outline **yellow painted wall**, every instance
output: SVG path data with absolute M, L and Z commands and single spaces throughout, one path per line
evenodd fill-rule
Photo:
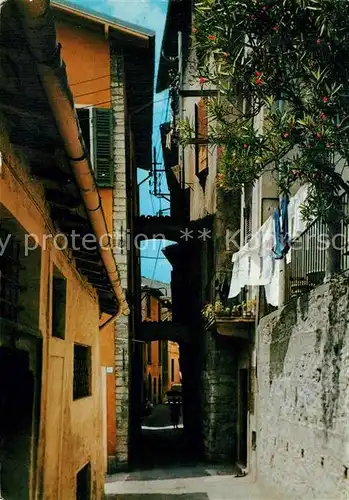
M 57 12 L 56 20 L 57 38 L 62 46 L 62 56 L 66 64 L 68 79 L 76 104 L 90 106 L 94 105 L 98 107 L 111 108 L 110 47 L 104 36 L 87 28 L 73 24 L 61 19 Z M 115 411 L 116 403 L 115 376 L 115 372 L 106 374 L 107 438 L 108 455 L 115 455 L 116 443 L 116 415 Z M 101 367 L 114 367 L 115 351 L 115 324 L 111 324 L 104 329 L 100 340 L 101 362 Z M 99 188 L 109 234 L 112 234 L 113 188 Z M 110 317 L 105 315 L 101 319 L 102 323 Z
M 75 500 L 75 488 L 76 472 L 90 460 L 92 471 L 92 498 L 100 499 L 104 480 L 105 465 L 103 460 L 102 425 L 100 379 L 99 311 L 95 290 L 78 274 L 68 254 L 47 243 L 47 249 L 42 249 L 40 291 L 39 329 L 42 335 L 42 374 L 40 436 L 38 447 L 37 486 L 44 489 L 42 498 L 46 500 Z M 35 233 L 42 247 L 47 239 L 45 235 L 54 234 L 44 201 L 44 191 L 40 184 L 30 178 L 8 141 L 4 127 L 0 124 L 0 149 L 6 157 L 3 163 L 0 179 L 0 202 L 27 233 Z M 92 347 L 92 396 L 73 402 L 73 342 L 83 343 Z M 51 337 L 51 311 L 52 289 L 49 294 L 54 262 L 67 281 L 66 336 L 64 340 Z
M 110 56 L 109 43 L 101 34 L 84 27 L 69 23 L 60 19 L 59 14 L 56 14 L 56 22 L 57 38 L 62 46 L 62 55 L 67 67 L 69 83 L 76 103 L 90 105 L 97 105 L 101 107 L 110 107 L 111 94 L 110 85 Z
M 180 369 L 179 362 L 179 346 L 176 342 L 168 341 L 168 377 L 167 386 L 169 391 L 172 385 L 181 383 Z M 172 383 L 171 373 L 172 365 L 171 360 L 174 359 L 174 379 Z

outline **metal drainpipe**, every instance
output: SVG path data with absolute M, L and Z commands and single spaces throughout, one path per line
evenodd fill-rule
M 15 0 L 21 14 L 28 44 L 35 58 L 40 79 L 45 91 L 68 157 L 89 216 L 90 221 L 98 241 L 101 257 L 112 285 L 119 304 L 118 314 L 128 315 L 130 311 L 122 287 L 112 247 L 108 236 L 108 231 L 99 193 L 94 178 L 87 153 L 82 142 L 75 110 L 68 97 L 62 88 L 61 82 L 54 69 L 47 63 L 41 62 L 49 51 L 48 43 L 52 42 L 52 59 L 57 50 L 54 24 L 49 12 L 50 6 L 50 0 Z M 40 32 L 46 35 L 47 39 L 40 39 Z M 53 34 L 49 31 L 50 27 Z

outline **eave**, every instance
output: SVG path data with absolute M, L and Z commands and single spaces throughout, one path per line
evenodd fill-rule
M 70 165 L 64 153 L 64 145 L 59 133 L 37 70 L 36 62 L 28 47 L 18 13 L 13 2 L 9 1 L 2 5 L 0 23 L 0 109 L 5 120 L 10 140 L 16 151 L 23 160 L 23 167 L 28 169 L 28 173 L 42 184 L 45 189 L 48 212 L 55 230 L 63 233 L 67 236 L 77 269 L 91 283 L 98 293 L 101 311 L 114 315 L 118 309 L 118 303 L 111 283 L 97 247 L 93 250 L 82 250 L 81 242 L 84 235 L 94 233 Z M 60 66 L 59 53 L 55 62 L 62 78 L 61 82 L 68 99 L 72 99 L 70 90 L 66 83 L 67 77 L 64 68 Z M 75 239 L 81 245 L 73 247 L 73 231 L 81 236 Z

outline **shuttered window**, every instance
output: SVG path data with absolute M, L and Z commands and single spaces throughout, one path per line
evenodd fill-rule
M 87 149 L 89 153 L 97 184 L 100 187 L 112 187 L 114 179 L 114 168 L 112 146 L 112 109 L 88 107 L 89 108 L 78 108 L 77 112 L 80 124 L 82 135 Z
M 195 134 L 197 140 L 204 140 L 208 138 L 208 123 L 207 108 L 205 103 L 202 99 L 195 106 Z M 207 171 L 208 165 L 208 144 L 196 144 L 195 149 L 196 147 L 195 161 L 196 175 L 200 175 Z

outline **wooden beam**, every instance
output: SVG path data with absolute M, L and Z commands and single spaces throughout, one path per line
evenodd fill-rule
M 82 263 L 81 265 L 77 265 L 77 267 L 79 270 L 80 271 L 87 274 L 92 273 L 90 274 L 95 274 L 98 276 L 102 276 L 103 280 L 107 279 L 107 275 L 103 276 L 103 270 L 100 269 L 98 270 L 91 269 L 90 267 L 84 267 L 84 266 Z
M 77 250 L 73 253 L 75 258 L 89 262 L 94 263 L 101 262 L 101 257 L 97 249 L 89 251 L 81 250 Z M 83 238 L 76 238 L 77 239 L 79 240 Z
M 62 206 L 68 208 L 78 208 L 82 203 L 81 199 L 74 197 L 60 191 L 52 189 L 46 189 L 46 198 L 49 203 L 58 206 Z
M 76 260 L 85 264 L 97 267 L 103 267 L 100 257 L 99 260 L 91 260 L 91 258 L 87 259 L 87 258 L 79 256 L 80 252 L 76 254 L 73 253 L 74 257 Z

